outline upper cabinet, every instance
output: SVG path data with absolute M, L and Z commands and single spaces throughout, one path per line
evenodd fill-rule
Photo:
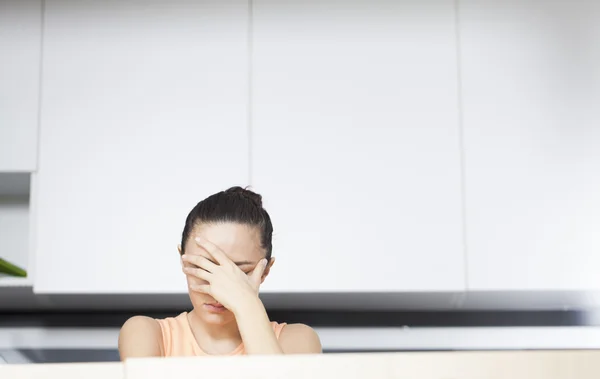
M 463 291 L 465 286 L 460 181 L 461 177 L 457 79 L 457 51 L 454 1 L 300 1 L 254 0 L 253 4 L 252 61 L 251 177 L 254 188 L 263 195 L 274 224 L 274 254 L 277 262 L 264 286 L 265 291 L 342 292 L 397 291 Z
M 600 288 L 600 140 L 600 3 L 586 0 L 551 2 L 528 0 L 461 0 L 460 5 L 460 53 L 464 120 L 468 276 L 469 290 L 575 290 Z
M 122 2 L 53 0 L 46 2 L 43 62 L 44 70 L 36 226 L 36 260 L 35 291 L 42 293 L 87 293 L 186 292 L 185 278 L 181 271 L 177 249 L 187 213 L 204 197 L 233 185 L 245 185 L 248 181 L 248 9 L 246 1 L 185 1 L 151 2 L 141 0 Z
M 37 144 L 40 64 L 41 44 L 42 7 L 41 0 L 8 0 L 0 2 L 0 172 L 31 172 L 36 170 L 37 160 Z

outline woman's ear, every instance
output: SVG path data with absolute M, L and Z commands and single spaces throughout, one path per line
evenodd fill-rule
M 272 266 L 274 265 L 275 259 L 276 258 L 272 257 L 271 258 L 264 271 L 261 278 L 261 284 L 263 283 L 265 279 L 268 275 Z

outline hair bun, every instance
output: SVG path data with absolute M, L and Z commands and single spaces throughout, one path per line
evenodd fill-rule
M 243 188 L 238 186 L 234 186 L 236 187 L 232 187 L 225 191 L 226 193 L 237 194 L 242 197 L 250 201 L 255 205 L 260 208 L 262 208 L 262 196 L 259 194 L 245 188 Z

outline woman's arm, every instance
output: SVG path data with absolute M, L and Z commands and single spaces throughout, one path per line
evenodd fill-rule
M 244 345 L 247 354 L 285 354 L 278 341 L 263 304 L 257 296 L 246 300 L 243 305 L 233 310 L 236 320 Z
M 245 305 L 235 312 L 236 320 L 244 343 L 245 349 L 247 354 L 317 354 L 322 352 L 321 344 L 318 336 L 312 328 L 302 324 L 295 324 L 284 326 L 278 341 L 264 307 L 259 298 L 255 298 L 255 301 L 248 301 Z
M 143 316 L 134 316 L 126 321 L 120 331 L 118 345 L 120 356 L 123 361 L 128 358 L 135 357 L 155 357 L 164 355 L 162 339 L 162 333 L 159 325 L 157 321 L 151 318 Z
M 310 327 L 303 324 L 291 324 L 284 327 L 281 332 L 279 339 L 280 344 L 285 354 L 318 354 L 322 353 L 322 347 L 318 334 Z

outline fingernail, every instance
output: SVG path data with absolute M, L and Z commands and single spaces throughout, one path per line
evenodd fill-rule
M 183 259 L 187 259 L 187 254 L 186 256 L 185 254 L 180 257 Z
M 201 242 L 201 238 L 198 236 L 196 237 L 195 238 L 196 243 L 197 242 Z
M 263 262 L 262 263 L 264 267 L 266 267 L 268 263 L 268 260 L 267 259 L 263 259 Z

